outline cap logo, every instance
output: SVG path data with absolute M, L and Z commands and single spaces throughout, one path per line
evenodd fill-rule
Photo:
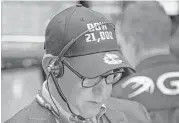
M 123 61 L 119 58 L 120 57 L 115 54 L 112 54 L 106 53 L 103 59 L 106 64 L 121 64 L 122 62 Z

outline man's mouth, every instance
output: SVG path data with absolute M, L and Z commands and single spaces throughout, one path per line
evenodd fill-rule
M 100 100 L 99 102 L 97 101 L 88 101 L 89 103 L 96 104 L 101 104 Z
M 96 101 L 87 101 L 88 104 L 96 107 L 100 107 L 101 105 L 101 103 Z
M 88 101 L 91 103 L 98 104 L 98 102 L 94 101 Z

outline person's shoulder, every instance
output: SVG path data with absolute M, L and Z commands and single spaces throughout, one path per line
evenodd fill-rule
M 179 74 L 179 63 L 168 63 L 164 64 L 160 64 L 157 66 L 144 69 L 140 69 L 142 70 L 135 72 L 137 73 L 130 74 L 130 75 L 125 77 L 117 83 L 113 84 L 112 96 L 116 97 L 120 97 L 122 95 L 126 95 L 123 93 L 132 93 L 133 91 L 141 86 L 145 85 L 149 90 L 149 91 L 153 92 L 155 87 L 158 84 L 170 83 L 171 79 L 174 80 L 178 80 Z M 167 85 L 166 84 L 167 88 L 171 88 L 169 87 L 171 86 Z M 129 97 L 123 96 L 125 97 L 122 97 L 127 99 Z M 147 86 L 148 84 L 148 88 Z M 145 91 L 147 91 L 146 89 Z
M 179 91 L 177 91 L 178 87 L 178 86 L 176 86 L 177 88 L 175 89 L 171 89 L 171 83 L 174 83 L 171 81 L 177 80 L 178 82 L 179 74 L 179 64 L 172 63 L 168 63 L 166 64 L 160 65 L 153 67 L 141 70 L 142 71 L 137 71 L 137 72 L 131 75 L 126 77 L 117 83 L 113 85 L 112 96 L 117 97 L 121 97 L 125 99 L 132 98 L 143 93 L 153 94 L 155 91 L 155 95 L 159 94 L 174 95 L 179 95 L 174 93 Z M 131 94 L 136 90 L 137 90 L 136 94 Z
M 152 67 L 148 67 L 140 68 L 139 70 L 135 70 L 138 71 L 132 76 L 128 77 L 128 79 L 133 79 L 135 78 L 136 80 L 141 79 L 150 80 L 155 82 L 159 80 L 158 79 L 164 76 L 169 75 L 169 77 L 172 73 L 173 75 L 175 74 L 179 74 L 179 62 L 176 58 L 174 59 L 173 56 L 173 54 L 171 58 L 174 60 L 169 61 L 171 60 L 166 61 L 168 60 L 166 60 L 163 62 L 157 62 L 153 64 L 155 65 L 149 65 Z
M 178 83 L 179 73 L 179 65 L 174 63 L 167 63 L 165 64 L 160 64 L 157 66 L 145 69 L 140 70 L 142 71 L 137 71 L 136 73 L 132 75 L 127 77 L 121 81 L 113 85 L 112 96 L 117 98 L 128 99 L 142 103 L 145 106 L 149 109 L 169 108 L 178 106 L 179 105 L 178 100 L 179 102 L 179 87 L 177 83 Z
M 4 122 L 5 123 L 50 123 L 48 122 L 52 123 L 56 123 L 54 116 L 52 115 L 50 111 L 40 106 L 36 101 L 35 99 L 33 102 L 24 108 L 22 109 L 18 112 L 11 118 Z
M 170 40 L 170 49 L 171 53 L 175 55 L 177 57 L 178 57 L 179 60 L 179 40 L 178 42 L 179 38 L 179 27 L 178 27 L 175 33 Z

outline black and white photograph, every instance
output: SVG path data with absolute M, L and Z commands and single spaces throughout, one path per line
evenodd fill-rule
M 33 1 L 25 0 L 21 1 L 11 0 L 2 0 L 1 3 L 1 117 L 0 122 L 5 123 L 179 123 L 179 1 L 175 0 L 134 1 L 120 0 L 70 0 L 72 1 L 64 0 L 39 0 Z

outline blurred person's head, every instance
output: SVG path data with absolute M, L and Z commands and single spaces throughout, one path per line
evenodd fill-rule
M 82 4 L 84 7 L 89 8 L 91 7 L 91 2 L 89 1 L 83 0 L 79 0 L 78 3 L 78 4 Z
M 170 41 L 170 49 L 171 53 L 178 57 L 179 59 L 179 27 L 178 27 L 174 35 L 172 35 L 172 37 Z
M 78 5 L 66 9 L 55 16 L 49 23 L 46 30 L 45 39 L 45 48 L 46 52 L 43 58 L 42 62 L 43 68 L 48 77 L 50 71 L 54 74 L 56 80 L 68 102 L 73 112 L 86 118 L 91 118 L 97 115 L 104 101 L 110 96 L 112 87 L 112 83 L 117 82 L 121 77 L 123 70 L 119 68 L 130 68 L 130 66 L 124 58 L 120 52 L 118 48 L 116 39 L 114 26 L 102 15 L 96 12 L 84 7 Z M 62 99 L 57 90 L 52 77 L 48 78 L 51 93 L 65 110 L 69 112 L 69 109 L 66 104 Z M 53 72 L 47 68 L 53 68 Z
M 119 20 L 116 25 L 116 34 L 118 42 L 118 43 L 121 47 L 123 53 L 126 58 L 133 67 L 137 67 L 135 66 L 141 61 L 149 57 L 162 54 L 169 54 L 169 52 L 168 41 L 171 35 L 171 21 L 169 17 L 166 14 L 161 6 L 156 2 L 137 2 L 133 4 L 131 4 L 125 8 L 123 15 L 122 20 Z

